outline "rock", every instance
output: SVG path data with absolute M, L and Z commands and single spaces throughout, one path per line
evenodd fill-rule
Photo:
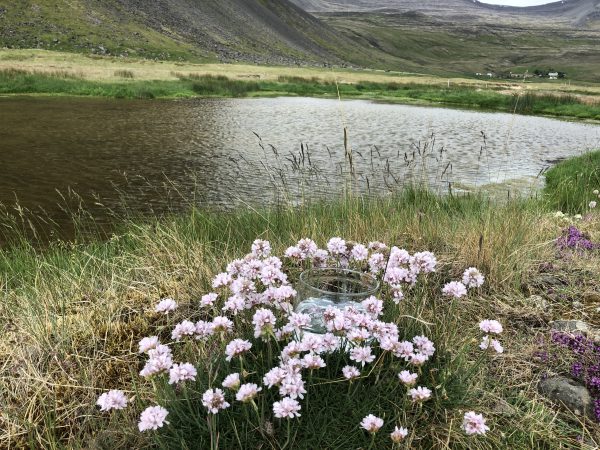
M 600 304 L 600 293 L 594 292 L 587 292 L 583 294 L 583 302 L 587 304 Z
M 514 416 L 516 412 L 515 408 L 503 399 L 500 399 L 493 405 L 492 410 L 494 414 L 496 414 L 505 416 L 510 417 Z
M 567 332 L 574 334 L 580 334 L 587 335 L 591 330 L 588 324 L 582 321 L 578 320 L 559 320 L 552 322 L 551 327 L 553 330 Z
M 593 419 L 593 405 L 592 398 L 586 387 L 569 378 L 557 376 L 540 381 L 538 388 L 539 392 L 553 402 L 561 404 L 578 416 L 585 415 Z
M 547 311 L 550 309 L 550 305 L 548 301 L 546 299 L 539 295 L 531 295 L 531 296 L 525 299 L 525 303 L 529 306 L 535 309 L 543 311 Z

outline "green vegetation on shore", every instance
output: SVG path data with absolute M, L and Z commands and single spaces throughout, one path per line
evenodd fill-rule
M 136 386 L 136 402 L 110 419 L 95 408 L 96 397 L 107 389 L 129 386 L 141 367 L 141 359 L 136 352 L 137 341 L 155 330 L 157 318 L 150 310 L 160 297 L 175 296 L 181 307 L 172 319 L 173 324 L 197 310 L 198 296 L 209 291 L 211 278 L 231 260 L 243 256 L 256 237 L 270 240 L 276 255 L 305 235 L 321 243 L 334 235 L 361 242 L 380 240 L 415 251 L 428 250 L 435 252 L 441 264 L 429 287 L 435 290 L 470 266 L 476 266 L 486 274 L 486 286 L 479 294 L 460 303 L 460 314 L 435 316 L 430 310 L 415 311 L 424 322 L 433 322 L 440 347 L 451 349 L 460 329 L 469 334 L 483 318 L 498 318 L 506 326 L 505 356 L 476 370 L 458 404 L 484 413 L 493 430 L 484 437 L 471 439 L 464 436 L 453 410 L 437 409 L 413 427 L 424 447 L 445 443 L 455 448 L 530 448 L 532 442 L 541 447 L 577 448 L 579 441 L 600 436 L 600 428 L 568 413 L 558 413 L 536 393 L 536 384 L 544 369 L 534 358 L 540 334 L 546 333 L 546 321 L 570 315 L 573 300 L 585 289 L 600 291 L 600 256 L 564 261 L 556 259 L 554 242 L 562 227 L 551 215 L 575 172 L 588 173 L 589 160 L 585 157 L 562 164 L 573 170 L 557 170 L 542 199 L 512 199 L 500 204 L 480 196 L 440 197 L 418 190 L 407 190 L 383 199 L 347 198 L 317 204 L 223 213 L 193 209 L 186 214 L 151 220 L 127 219 L 109 241 L 54 242 L 42 250 L 16 235 L 10 248 L 0 249 L 0 327 L 4 332 L 0 348 L 0 397 L 3 407 L 0 447 L 82 448 L 139 448 L 150 443 L 135 430 L 141 402 L 151 399 L 152 387 L 144 382 Z M 552 275 L 563 280 L 556 290 L 551 312 L 541 312 L 528 302 L 529 295 L 549 295 L 547 270 L 539 267 L 544 263 L 552 264 Z M 568 204 L 584 206 L 598 179 L 582 177 Z M 335 449 L 337 429 L 330 428 L 327 419 L 307 425 L 313 436 L 324 438 Z M 600 222 L 597 214 L 580 224 L 600 241 Z M 240 437 L 254 443 L 257 435 L 246 429 Z M 459 374 L 469 361 L 453 360 Z M 312 408 L 332 408 L 314 398 Z M 600 151 L 589 157 L 598 159 Z
M 546 172 L 546 185 L 545 192 L 550 205 L 557 210 L 572 214 L 576 214 L 586 210 L 587 206 L 591 200 L 598 200 L 590 197 L 589 189 L 600 189 L 600 152 L 591 152 L 574 158 L 570 158 L 561 162 Z
M 136 99 L 211 97 L 270 96 L 292 95 L 329 97 L 334 98 L 338 96 L 344 99 L 367 99 L 391 102 L 454 106 L 524 114 L 546 115 L 584 119 L 600 120 L 600 107 L 595 104 L 590 104 L 573 95 L 528 92 L 522 95 L 509 95 L 492 90 L 483 90 L 468 86 L 456 85 L 444 86 L 413 83 L 390 83 L 364 82 L 337 84 L 315 78 L 281 76 L 276 80 L 236 80 L 221 76 L 175 74 L 178 80 L 135 80 L 133 73 L 122 74 L 123 81 L 90 81 L 65 72 L 39 73 L 16 69 L 0 70 L 0 94 L 38 94 L 106 97 Z

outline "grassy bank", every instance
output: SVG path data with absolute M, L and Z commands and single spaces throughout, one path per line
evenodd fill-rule
M 590 196 L 590 186 L 593 189 L 600 189 L 600 152 L 591 152 L 583 155 L 579 157 L 568 159 L 551 168 L 546 174 L 546 187 L 545 191 L 550 204 L 557 210 L 574 214 L 580 213 L 586 210 L 590 201 L 595 200 L 594 196 Z
M 305 78 L 293 76 L 280 76 L 275 80 L 265 80 L 243 81 L 221 76 L 174 73 L 176 80 L 136 80 L 133 71 L 121 70 L 114 73 L 121 81 L 100 82 L 88 80 L 68 72 L 60 71 L 49 73 L 34 72 L 18 69 L 0 70 L 0 94 L 38 94 L 88 96 L 134 99 L 212 97 L 273 96 L 287 95 L 335 98 L 339 95 L 342 99 L 365 99 L 392 102 L 463 107 L 523 114 L 547 115 L 572 118 L 600 120 L 600 107 L 574 95 L 543 93 L 506 94 L 493 90 L 483 90 L 456 84 L 446 86 L 391 82 L 381 83 L 363 81 L 342 84 L 315 78 Z
M 600 429 L 567 412 L 558 412 L 538 395 L 535 387 L 546 367 L 535 359 L 540 337 L 548 334 L 547 321 L 559 318 L 576 318 L 598 323 L 600 319 L 592 303 L 579 311 L 572 306 L 589 292 L 600 292 L 600 256 L 558 259 L 554 242 L 564 225 L 552 216 L 557 201 L 566 193 L 573 173 L 590 165 L 584 157 L 571 162 L 577 169 L 556 171 L 557 182 L 549 184 L 544 200 L 514 199 L 500 204 L 481 197 L 440 197 L 411 189 L 383 199 L 350 198 L 321 204 L 222 213 L 193 210 L 186 214 L 149 222 L 129 219 L 109 241 L 54 243 L 42 251 L 26 241 L 0 251 L 0 325 L 4 338 L 0 344 L 1 447 L 62 448 L 137 448 L 154 443 L 155 434 L 138 434 L 135 424 L 143 402 L 153 399 L 153 387 L 136 376 L 143 363 L 135 348 L 140 338 L 159 331 L 166 339 L 173 324 L 188 316 L 196 317 L 199 296 L 210 291 L 210 280 L 230 261 L 246 254 L 254 238 L 270 239 L 275 254 L 282 254 L 286 247 L 307 235 L 322 245 L 333 235 L 362 242 L 379 240 L 415 251 L 430 250 L 439 258 L 439 268 L 422 293 L 433 302 L 443 283 L 460 276 L 465 267 L 476 266 L 486 274 L 486 287 L 451 310 L 442 301 L 443 314 L 416 303 L 411 293 L 401 305 L 402 320 L 414 325 L 409 316 L 430 324 L 426 327 L 441 352 L 433 367 L 459 374 L 473 371 L 476 352 L 455 359 L 455 349 L 466 342 L 478 343 L 475 331 L 478 320 L 497 317 L 505 326 L 505 354 L 478 366 L 461 389 L 447 391 L 445 399 L 425 408 L 419 422 L 409 424 L 418 438 L 412 445 L 424 447 L 475 448 L 587 448 L 581 442 L 593 442 Z M 299 435 L 318 437 L 327 448 L 368 445 L 366 434 L 357 432 L 353 413 L 348 420 L 336 416 L 335 428 L 327 417 L 337 406 L 313 400 L 312 406 L 304 411 Z M 97 396 L 106 389 L 133 386 L 136 399 L 130 407 L 111 418 L 94 407 Z M 485 436 L 471 440 L 460 429 L 461 413 L 473 409 L 484 413 L 492 430 Z M 174 297 L 181 306 L 167 324 L 150 311 L 159 297 Z M 572 196 L 569 204 L 584 204 L 595 184 L 593 178 L 584 178 L 575 201 Z M 578 225 L 600 241 L 600 217 L 592 215 Z M 259 440 L 256 430 L 241 427 L 237 438 L 252 446 Z M 540 295 L 553 306 L 546 311 L 533 304 L 530 295 Z M 238 447 L 234 435 L 223 432 L 223 446 Z M 167 428 L 163 437 L 174 446 L 183 442 Z M 199 355 L 211 349 L 202 347 L 201 353 L 192 352 L 201 371 L 203 362 Z M 285 440 L 269 442 L 268 448 L 279 448 Z M 293 448 L 303 448 L 303 443 L 312 441 L 296 441 Z M 276 427 L 274 436 L 282 436 Z

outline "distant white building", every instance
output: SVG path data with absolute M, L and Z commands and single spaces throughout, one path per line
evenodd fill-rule
M 490 72 L 489 72 L 485 75 L 490 78 L 494 77 L 494 74 Z
M 554 79 L 554 80 L 558 79 L 558 72 L 549 72 L 548 75 L 549 79 Z

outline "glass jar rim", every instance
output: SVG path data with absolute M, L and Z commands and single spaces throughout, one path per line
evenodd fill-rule
M 350 269 L 346 269 L 335 267 L 324 267 L 322 268 L 314 268 L 308 269 L 302 272 L 299 277 L 299 282 L 306 287 L 322 294 L 331 295 L 332 292 L 318 288 L 308 282 L 306 278 L 319 273 L 323 273 L 328 271 L 337 272 L 348 275 L 350 274 L 358 276 L 358 279 L 362 281 L 363 278 L 367 278 L 371 281 L 368 282 L 371 286 L 360 292 L 350 293 L 344 293 L 344 297 L 362 297 L 374 295 L 378 291 L 380 284 L 376 277 L 366 272 L 362 272 Z

